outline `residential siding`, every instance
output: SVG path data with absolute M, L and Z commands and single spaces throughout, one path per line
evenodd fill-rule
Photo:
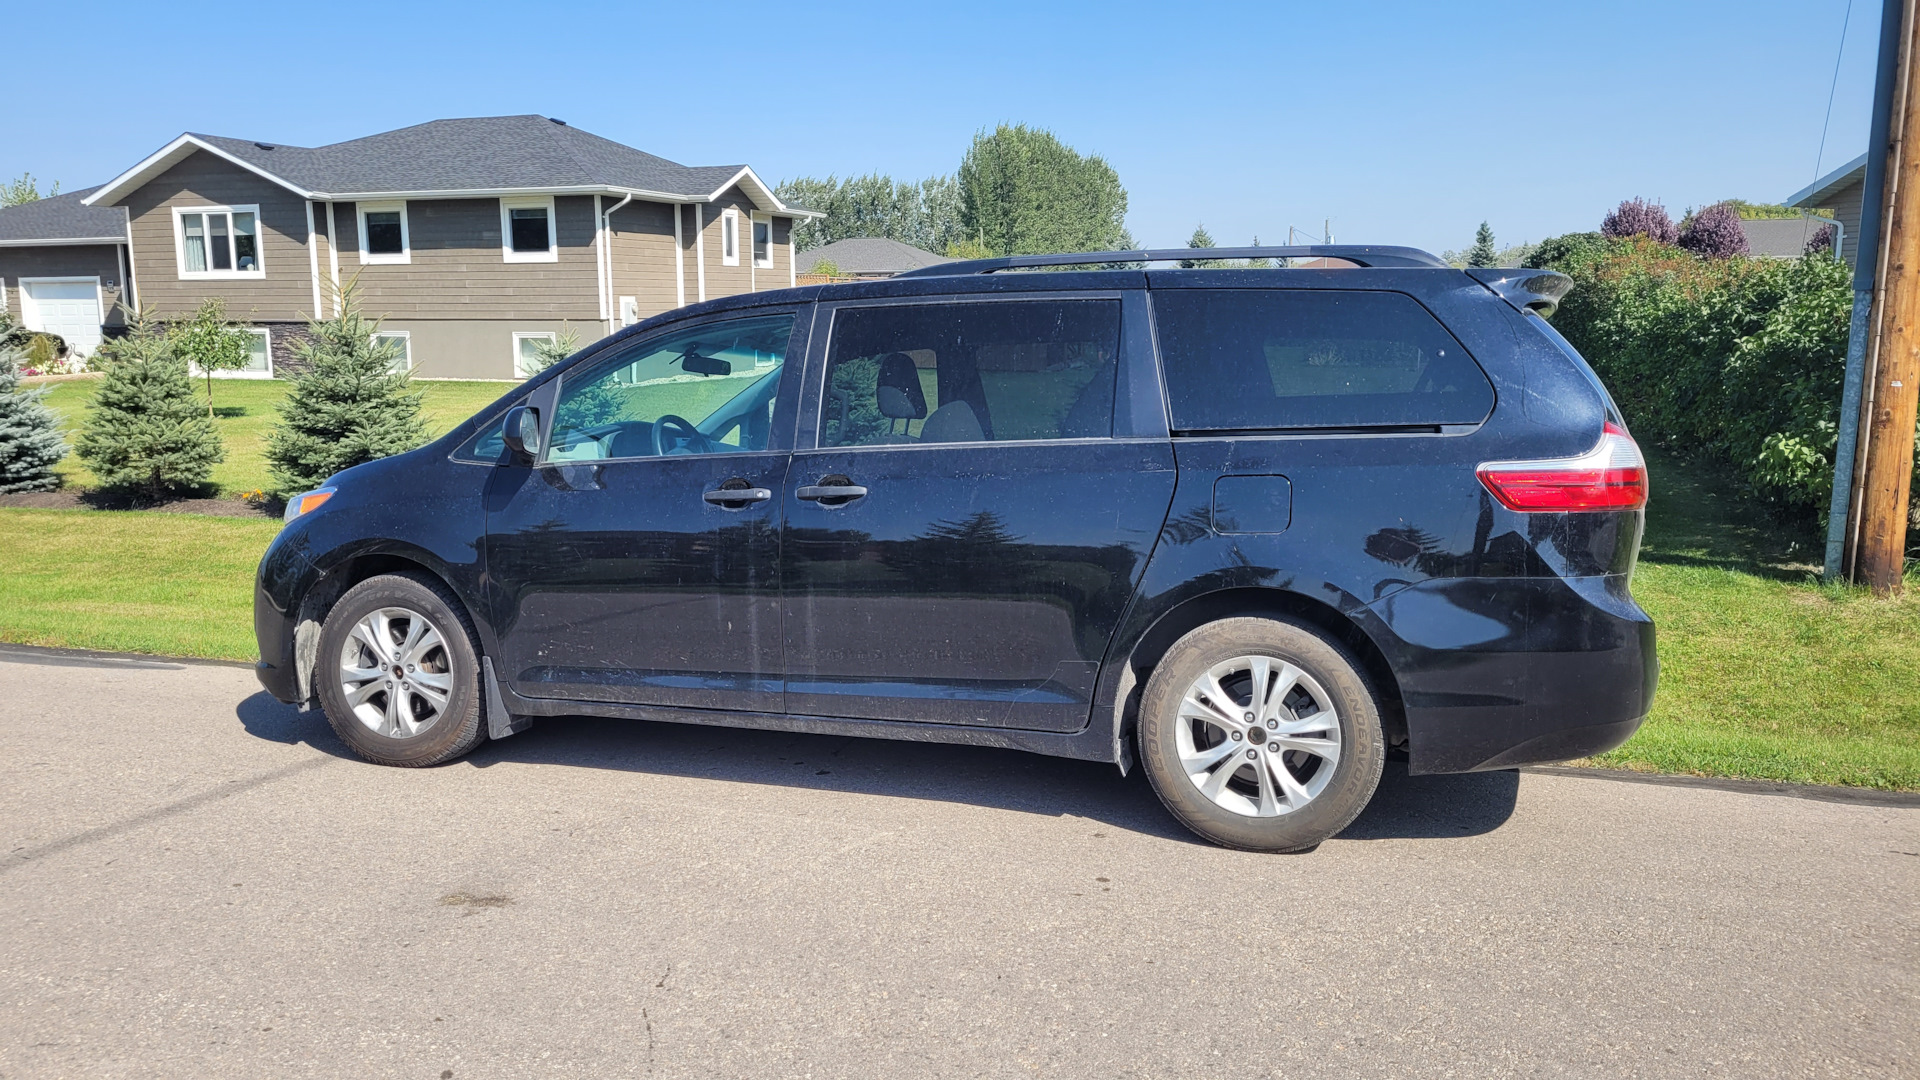
M 516 319 L 512 320 L 391 318 L 383 321 L 382 329 L 409 333 L 414 377 L 432 379 L 464 379 L 517 380 L 514 369 L 514 332 L 552 332 L 559 338 L 572 331 L 582 347 L 600 339 L 605 327 L 596 320 Z
M 633 296 L 638 300 L 640 318 L 645 319 L 678 306 L 674 254 L 673 205 L 636 201 L 628 204 L 612 214 L 609 244 L 612 257 L 613 309 L 609 314 L 618 322 L 618 297 Z
M 357 211 L 354 203 L 337 201 L 334 214 L 343 281 L 356 278 L 361 309 L 371 315 L 400 319 L 559 319 L 594 323 L 598 321 L 598 278 L 596 269 L 594 208 L 592 196 L 563 196 L 555 199 L 557 262 L 508 262 L 503 259 L 499 201 L 495 199 L 412 200 L 406 204 L 411 263 L 360 265 Z
M 242 320 L 293 320 L 312 306 L 312 282 L 307 246 L 307 224 L 304 200 L 287 189 L 200 150 L 119 201 L 129 211 L 135 276 L 141 306 L 163 314 L 190 311 L 210 296 L 225 300 L 229 316 Z M 174 207 L 257 204 L 260 209 L 262 277 L 256 280 L 208 279 L 181 280 L 178 270 L 173 219 Z
M 792 218 L 774 217 L 772 221 L 772 269 L 758 268 L 756 272 L 756 288 L 762 291 L 789 287 L 793 283 Z
M 45 247 L 0 247 L 0 306 L 17 318 L 21 311 L 20 278 L 99 277 L 101 285 L 100 299 L 106 328 L 124 326 L 123 311 L 119 305 L 124 286 L 118 245 L 50 245 Z
M 1864 180 L 1846 185 L 1824 200 L 1844 229 L 1841 257 L 1850 260 L 1857 250 L 1855 244 L 1858 238 L 1862 211 Z
M 750 256 L 750 217 L 755 205 L 738 187 L 733 187 L 712 202 L 703 206 L 707 272 L 707 299 L 754 291 L 754 273 Z M 739 259 L 736 267 L 723 264 L 722 221 L 724 211 L 729 207 L 737 208 L 739 216 Z

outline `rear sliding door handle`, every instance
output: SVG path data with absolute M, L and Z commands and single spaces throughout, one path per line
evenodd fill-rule
M 838 505 L 866 496 L 869 490 L 863 486 L 848 484 L 836 484 L 832 485 L 809 485 L 798 488 L 795 494 L 799 500 L 820 502 L 825 505 Z
M 773 494 L 770 489 L 757 487 L 723 488 L 704 492 L 703 497 L 706 502 L 732 509 L 739 509 L 749 504 L 769 500 Z

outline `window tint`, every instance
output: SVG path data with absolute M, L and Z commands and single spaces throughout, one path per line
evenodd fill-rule
M 1155 319 L 1175 431 L 1205 431 L 1478 423 L 1493 406 L 1493 387 L 1457 341 L 1414 299 L 1399 293 L 1320 290 L 1180 290 L 1157 290 L 1153 295 Z
M 514 252 L 545 252 L 550 249 L 549 238 L 548 211 L 542 207 L 519 207 L 510 209 L 511 234 L 509 239 Z
M 570 461 L 767 449 L 772 413 L 793 321 L 791 314 L 711 323 L 645 339 L 608 359 L 563 376 L 551 430 L 548 460 Z
M 366 250 L 368 254 L 398 254 L 404 251 L 400 211 L 369 211 L 364 215 L 366 230 Z
M 1110 436 L 1121 305 L 1108 299 L 1063 301 L 1009 301 L 846 308 L 835 313 L 822 415 L 822 447 Z

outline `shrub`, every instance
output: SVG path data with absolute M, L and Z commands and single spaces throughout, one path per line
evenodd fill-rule
M 1789 518 L 1812 524 L 1827 510 L 1852 295 L 1849 270 L 1838 260 L 1822 256 L 1790 260 L 1705 259 L 1643 238 L 1603 240 L 1563 236 L 1543 243 L 1541 264 L 1570 274 L 1576 282 L 1552 321 L 1595 367 L 1615 397 L 1637 439 L 1689 456 L 1704 454 L 1729 462 L 1753 494 Z
M 539 338 L 533 339 L 533 354 L 525 372 L 528 377 L 536 375 L 572 355 L 579 348 L 579 333 L 569 325 L 563 325 L 561 332 L 552 339 Z
M 145 315 L 134 316 L 127 335 L 106 341 L 95 355 L 96 364 L 105 371 L 75 449 L 106 489 L 130 492 L 153 500 L 205 486 L 213 466 L 224 458 L 224 449 L 212 423 L 196 401 L 186 361 L 179 356 L 169 335 Z
M 1706 207 L 1691 215 L 1678 240 L 1681 247 L 1704 258 L 1724 259 L 1749 254 L 1750 248 L 1737 211 L 1727 203 L 1717 203 Z
M 54 489 L 60 483 L 52 468 L 68 452 L 56 414 L 41 401 L 45 390 L 25 390 L 20 387 L 20 350 L 0 344 L 0 494 Z
M 1819 254 L 1832 254 L 1837 234 L 1836 226 L 1832 224 L 1827 224 L 1822 226 L 1809 237 L 1804 248 L 1804 254 L 1810 255 Z
M 421 393 L 411 391 L 408 373 L 393 371 L 399 347 L 373 339 L 379 324 L 364 317 L 358 309 L 352 288 L 341 290 L 339 314 L 328 320 L 309 320 L 308 338 L 295 344 L 294 351 L 304 370 L 279 407 L 280 421 L 268 434 L 266 455 L 274 481 L 287 494 L 312 489 L 343 469 L 421 446 L 427 439 L 420 413 Z
M 1664 206 L 1637 197 L 1623 202 L 1615 209 L 1604 217 L 1600 232 L 1606 238 L 1624 238 L 1640 236 L 1662 243 L 1672 244 L 1678 240 L 1678 232 Z

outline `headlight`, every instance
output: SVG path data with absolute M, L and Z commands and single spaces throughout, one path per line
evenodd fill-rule
M 290 522 L 317 509 L 335 494 L 337 489 L 329 485 L 294 496 L 288 500 L 283 518 L 283 522 Z

